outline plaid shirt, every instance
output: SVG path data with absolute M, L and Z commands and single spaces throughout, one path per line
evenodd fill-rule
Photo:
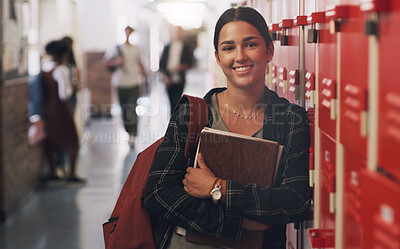
M 266 109 L 264 117 L 263 134 L 264 139 L 274 140 L 285 147 L 280 162 L 274 186 L 270 186 L 261 188 L 254 184 L 243 185 L 227 180 L 226 196 L 226 203 L 214 205 L 210 199 L 201 199 L 195 198 L 186 193 L 181 182 L 184 177 L 188 163 L 184 155 L 189 119 L 189 104 L 182 104 L 172 116 L 164 138 L 153 161 L 147 181 L 144 205 L 151 215 L 154 237 L 157 248 L 166 248 L 176 225 L 187 229 L 219 237 L 239 239 L 242 228 L 242 217 L 267 224 L 273 227 L 265 232 L 263 248 L 286 248 L 286 224 L 303 220 L 309 208 L 311 191 L 309 187 L 308 170 L 308 157 L 310 141 L 307 115 L 304 109 L 297 105 L 289 103 L 286 99 L 280 97 L 265 87 L 265 99 Z M 217 92 L 222 92 L 226 88 L 212 89 L 205 97 L 207 104 L 211 103 L 211 96 Z M 211 112 L 209 107 L 209 118 L 207 127 L 211 127 L 213 121 Z

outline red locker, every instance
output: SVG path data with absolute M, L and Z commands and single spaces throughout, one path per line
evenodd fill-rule
M 342 20 L 340 25 L 341 39 L 341 59 L 340 63 L 341 81 L 341 85 L 340 89 L 341 95 L 340 103 L 341 109 L 340 118 L 341 136 L 341 143 L 349 149 L 366 158 L 367 142 L 367 99 L 368 95 L 367 91 L 368 87 L 368 36 L 365 35 L 364 28 L 365 23 L 364 18 L 364 13 L 360 10 L 360 6 L 355 6 L 343 5 L 339 7 L 346 8 L 349 13 L 349 18 Z
M 276 48 L 279 46 L 280 40 L 280 34 L 281 28 L 279 27 L 279 23 L 272 23 L 271 28 L 271 36 L 274 44 L 275 52 L 274 50 L 274 55 L 271 64 L 272 62 L 271 71 L 271 90 L 277 92 L 277 90 L 279 82 L 279 74 L 278 76 L 279 70 L 277 64 L 278 62 L 279 64 L 279 49 Z
M 363 248 L 368 249 L 384 248 L 385 249 L 400 249 L 400 185 L 398 182 L 394 182 L 379 173 L 375 173 L 364 171 L 361 176 L 361 187 L 362 191 L 361 196 L 361 203 L 362 207 L 361 217 L 363 224 Z
M 360 185 L 361 171 L 366 169 L 366 159 L 358 155 L 348 148 L 344 148 L 344 166 L 345 170 L 344 175 L 344 186 L 343 209 L 344 216 L 343 223 L 343 229 L 342 233 L 343 239 L 343 248 L 362 249 L 362 227 L 361 216 L 362 208 L 366 208 L 361 205 L 361 187 Z
M 315 109 L 316 103 L 316 97 L 315 66 L 315 54 L 316 44 L 319 40 L 318 35 L 319 30 L 319 25 L 325 22 L 325 12 L 315 12 L 315 1 L 306 1 L 305 4 L 306 14 L 308 12 L 307 21 L 309 25 L 305 26 L 305 49 L 304 47 L 305 55 L 304 61 L 305 65 L 305 86 L 304 90 L 305 96 L 305 106 L 306 110 L 310 111 L 311 109 Z
M 379 166 L 400 180 L 400 169 L 398 161 L 398 156 L 400 153 L 400 85 L 398 81 L 397 72 L 399 71 L 400 59 L 400 34 L 399 30 L 400 16 L 400 1 L 391 1 L 391 8 L 390 12 L 384 12 L 380 13 L 379 22 L 379 88 L 379 138 L 378 160 Z
M 285 18 L 280 21 L 281 34 L 281 38 L 279 46 L 280 55 L 279 53 L 281 63 L 280 68 L 280 78 L 277 90 L 278 94 L 287 98 L 291 103 L 296 102 L 295 89 L 289 89 L 290 86 L 293 86 L 299 82 L 299 78 L 296 78 L 296 70 L 298 73 L 299 63 L 299 28 L 294 25 L 294 19 Z M 293 17 L 298 15 L 298 5 L 293 4 L 292 8 L 288 10 L 288 16 Z
M 275 50 L 275 54 L 273 59 L 273 63 L 276 67 L 278 78 L 274 81 L 274 85 L 279 96 L 287 98 L 291 102 L 298 103 L 299 96 L 296 97 L 296 90 L 300 81 L 299 74 L 299 47 L 300 43 L 299 36 L 299 27 L 295 26 L 293 18 L 299 15 L 299 7 L 300 1 L 276 0 L 272 2 L 273 9 L 272 11 L 274 23 L 271 28 L 273 32 L 272 36 L 274 41 Z
M 320 221 L 319 228 L 322 229 L 335 230 L 335 218 L 334 209 L 335 205 L 334 201 L 335 197 L 336 187 L 335 183 L 336 179 L 336 141 L 326 133 L 321 131 L 320 134 L 320 151 L 321 155 L 320 160 L 320 183 L 321 187 L 320 192 L 320 207 L 314 207 L 319 208 L 320 214 Z
M 319 41 L 318 45 L 319 63 L 318 67 L 319 69 L 318 75 L 319 79 L 319 88 L 318 92 L 319 98 L 319 128 L 331 136 L 331 137 L 336 138 L 336 111 L 337 101 L 336 97 L 337 95 L 336 91 L 337 59 L 337 37 L 336 33 L 331 33 L 330 22 L 334 16 L 327 16 L 327 13 L 333 11 L 327 8 L 335 5 L 337 1 L 332 0 L 318 1 L 318 12 L 325 11 L 325 23 L 320 25 L 320 28 L 318 32 Z

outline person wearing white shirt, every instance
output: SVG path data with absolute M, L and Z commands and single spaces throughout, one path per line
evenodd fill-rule
M 137 100 L 140 94 L 140 88 L 142 83 L 147 84 L 146 72 L 141 60 L 141 51 L 138 47 L 130 43 L 129 38 L 134 31 L 133 27 L 127 26 L 125 29 L 126 39 L 124 44 L 116 46 L 106 51 L 102 60 L 103 63 L 108 67 L 112 66 L 116 68 L 112 75 L 111 83 L 117 89 L 119 102 L 122 112 L 122 117 L 125 129 L 130 136 L 130 142 L 132 146 L 137 134 L 137 126 L 138 118 L 136 111 Z

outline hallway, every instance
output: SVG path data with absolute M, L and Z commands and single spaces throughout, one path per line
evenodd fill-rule
M 86 126 L 81 139 L 81 145 L 78 164 L 78 175 L 86 178 L 88 182 L 86 185 L 68 185 L 63 182 L 45 185 L 36 190 L 25 202 L 20 210 L 16 210 L 13 216 L 4 223 L 0 224 L 0 248 L 5 249 L 95 249 L 104 248 L 101 224 L 107 220 L 115 204 L 123 183 L 138 153 L 164 134 L 169 118 L 168 100 L 163 83 L 157 80 L 152 85 L 149 98 L 142 98 L 142 107 L 145 112 L 139 119 L 139 133 L 134 149 L 128 145 L 128 138 L 124 130 L 119 115 L 108 118 L 91 119 Z M 188 73 L 188 82 L 184 92 L 192 95 L 203 96 L 205 92 L 204 72 L 193 70 Z

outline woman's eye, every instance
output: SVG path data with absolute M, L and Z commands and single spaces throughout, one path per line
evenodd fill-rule
M 222 50 L 223 51 L 228 51 L 233 50 L 233 47 L 231 46 L 225 46 L 227 47 L 223 47 Z
M 251 42 L 249 43 L 247 43 L 246 46 L 251 48 L 252 47 L 256 47 L 257 45 L 257 43 Z

